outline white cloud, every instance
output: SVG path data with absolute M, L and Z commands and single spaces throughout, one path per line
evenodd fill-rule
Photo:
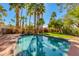
M 47 25 L 43 25 L 43 28 L 47 28 L 49 26 Z

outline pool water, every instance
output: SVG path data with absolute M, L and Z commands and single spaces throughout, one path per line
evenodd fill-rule
M 66 40 L 57 38 L 44 36 L 36 35 L 24 35 L 20 37 L 17 42 L 16 49 L 15 48 L 16 53 L 14 53 L 18 56 L 67 56 L 68 51 L 70 46 L 70 43 L 67 41 Z

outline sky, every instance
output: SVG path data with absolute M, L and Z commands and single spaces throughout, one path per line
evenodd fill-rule
M 58 9 L 57 5 L 54 3 L 45 3 L 45 10 L 44 17 L 43 17 L 45 22 L 45 26 L 46 25 L 49 23 L 52 12 L 54 12 L 55 11 L 57 15 L 56 19 L 61 18 L 66 14 L 66 11 L 63 11 L 61 14 L 60 11 Z M 5 23 L 8 25 L 10 23 L 14 25 L 15 25 L 15 22 L 12 22 L 11 19 L 15 19 L 15 14 L 14 9 L 10 11 L 9 9 L 10 5 L 7 3 L 1 3 L 0 5 L 2 5 L 7 11 L 7 16 L 2 18 L 5 19 Z M 24 16 L 26 12 L 26 11 L 24 9 L 23 14 Z M 33 17 L 32 15 L 31 21 L 33 24 Z M 29 18 L 29 17 L 28 16 L 28 18 Z

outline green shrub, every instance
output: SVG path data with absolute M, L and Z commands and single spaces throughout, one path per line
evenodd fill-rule
M 72 34 L 78 36 L 79 36 L 79 28 L 76 28 L 72 30 Z

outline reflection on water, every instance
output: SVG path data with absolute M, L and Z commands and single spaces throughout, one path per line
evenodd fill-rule
M 45 55 L 50 56 L 58 56 L 67 55 L 67 54 L 69 47 L 69 43 L 67 41 L 55 38 L 48 37 L 35 35 L 30 35 L 32 36 L 23 36 L 18 40 L 16 50 L 16 55 L 19 56 L 47 56 Z

